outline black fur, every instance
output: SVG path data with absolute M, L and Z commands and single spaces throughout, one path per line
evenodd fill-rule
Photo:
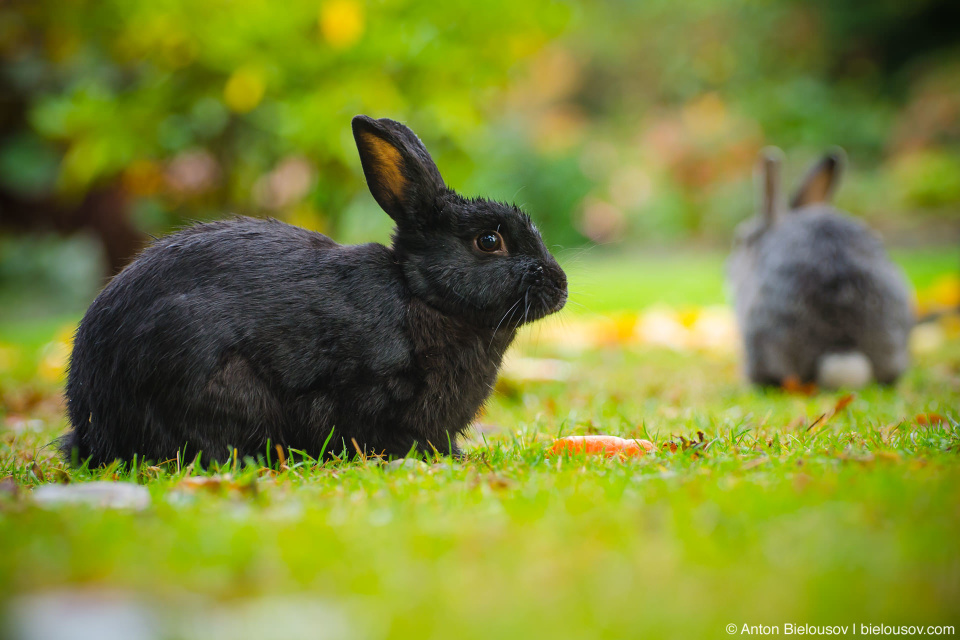
M 241 456 L 264 455 L 269 442 L 319 455 L 329 438 L 328 451 L 354 450 L 353 440 L 368 453 L 403 456 L 413 449 L 455 454 L 457 436 L 466 429 L 492 389 L 503 356 L 519 325 L 559 310 L 566 301 L 566 278 L 527 216 L 514 207 L 481 199 L 466 200 L 445 186 L 430 156 L 412 131 L 397 122 L 357 116 L 353 126 L 368 183 L 376 199 L 397 222 L 392 245 L 341 246 L 325 236 L 273 220 L 242 218 L 197 225 L 156 242 L 108 284 L 91 306 L 78 328 L 66 387 L 71 428 L 62 451 L 97 465 L 134 456 L 160 461 L 202 452 L 203 460 L 224 460 L 236 448 Z M 506 251 L 489 255 L 475 245 L 478 234 L 499 231 Z M 383 158 L 400 158 L 399 174 L 384 173 Z M 381 141 L 398 153 L 383 155 Z

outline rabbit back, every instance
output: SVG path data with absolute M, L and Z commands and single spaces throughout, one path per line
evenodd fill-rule
M 788 214 L 757 243 L 755 261 L 752 267 L 755 283 L 750 306 L 741 312 L 749 375 L 756 382 L 778 384 L 790 376 L 806 382 L 816 380 L 824 357 L 830 354 L 862 353 L 869 361 L 877 381 L 893 382 L 907 366 L 907 338 L 913 322 L 908 288 L 901 273 L 890 261 L 880 241 L 862 224 L 826 206 L 811 206 Z

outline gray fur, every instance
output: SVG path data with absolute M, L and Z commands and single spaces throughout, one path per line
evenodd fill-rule
M 862 353 L 869 361 L 877 382 L 894 383 L 909 365 L 907 339 L 914 322 L 910 288 L 901 271 L 889 259 L 879 237 L 865 225 L 833 208 L 828 202 L 836 188 L 843 161 L 841 153 L 832 153 L 812 168 L 792 198 L 790 209 L 782 206 L 779 191 L 779 150 L 765 150 L 759 164 L 759 215 L 741 224 L 728 265 L 728 277 L 746 354 L 746 373 L 754 384 L 781 385 L 790 378 L 803 383 L 816 381 L 823 359 L 831 354 Z

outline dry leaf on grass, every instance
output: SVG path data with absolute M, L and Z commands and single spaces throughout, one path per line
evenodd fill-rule
M 834 415 L 838 413 L 849 405 L 855 398 L 855 394 L 847 394 L 839 398 L 837 401 L 833 411 Z
M 206 490 L 214 492 L 222 491 L 227 492 L 256 493 L 258 484 L 254 481 L 242 482 L 235 481 L 230 473 L 225 475 L 205 476 L 191 476 L 184 478 L 178 483 L 178 487 L 189 490 Z
M 783 380 L 782 385 L 782 390 L 788 393 L 810 396 L 814 395 L 818 389 L 816 384 L 812 383 L 802 383 L 796 376 L 790 376 Z
M 683 434 L 671 436 L 679 439 L 680 443 L 669 442 L 663 446 L 668 449 L 673 453 L 679 450 L 685 452 L 692 449 L 694 456 L 698 456 L 700 453 L 705 452 L 711 443 L 705 439 L 705 434 L 699 430 L 696 433 L 696 439 L 687 439 Z

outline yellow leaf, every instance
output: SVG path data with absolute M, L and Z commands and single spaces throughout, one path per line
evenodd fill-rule
M 228 80 L 224 89 L 224 101 L 232 111 L 239 113 L 246 113 L 255 108 L 262 100 L 265 90 L 265 81 L 261 70 L 253 67 L 244 67 L 235 71 Z
M 320 7 L 319 22 L 320 31 L 325 41 L 334 49 L 346 49 L 358 41 L 364 30 L 364 16 L 362 6 L 353 0 L 335 0 L 325 3 Z

